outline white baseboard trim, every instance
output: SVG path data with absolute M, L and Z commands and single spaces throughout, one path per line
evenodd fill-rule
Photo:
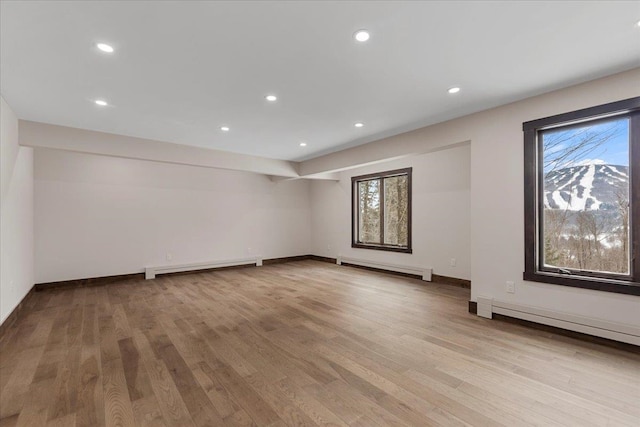
M 205 269 L 227 267 L 234 266 L 251 265 L 262 266 L 262 258 L 258 257 L 259 258 L 251 258 L 231 260 L 224 260 L 204 262 L 184 264 L 170 265 L 147 267 L 145 269 L 145 277 L 147 280 L 156 278 L 154 277 L 159 274 L 202 270 Z
M 339 265 L 343 263 L 351 264 L 385 270 L 417 275 L 422 276 L 422 280 L 427 281 L 431 281 L 433 268 L 424 268 L 384 263 L 347 257 L 345 257 L 338 255 L 336 259 L 336 264 Z
M 601 319 L 559 312 L 526 305 L 517 304 L 496 300 L 491 300 L 491 312 L 511 317 L 547 325 L 578 332 L 640 346 L 640 327 L 633 325 L 607 321 Z
M 492 317 L 492 309 L 493 299 L 485 297 L 478 296 L 477 307 L 477 316 L 483 317 L 491 319 Z

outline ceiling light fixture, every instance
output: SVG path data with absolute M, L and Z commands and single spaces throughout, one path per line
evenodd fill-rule
M 361 128 L 365 125 L 361 122 L 358 122 L 353 125 L 357 128 Z
M 222 126 L 221 128 L 220 126 L 220 130 L 224 132 L 227 132 L 231 129 L 227 126 Z
M 101 106 L 107 106 L 108 104 L 105 100 L 99 99 L 98 99 L 94 101 L 96 105 Z
M 106 53 L 112 53 L 114 52 L 114 48 L 111 46 L 107 44 L 103 43 L 97 43 L 97 45 L 96 45 L 98 49 Z
M 368 31 L 363 29 L 359 30 L 354 33 L 354 39 L 359 42 L 365 42 L 369 40 L 370 39 L 370 35 Z
M 640 19 L 638 22 L 637 20 L 636 27 L 639 27 L 640 29 Z
M 270 94 L 272 95 L 269 95 L 265 96 L 265 99 L 270 102 L 275 102 L 277 100 L 277 96 Z
M 302 142 L 298 145 L 301 147 L 306 147 L 307 145 L 307 143 L 306 142 Z
M 450 94 L 454 94 L 460 92 L 460 87 L 450 87 L 452 88 L 448 89 L 448 93 Z

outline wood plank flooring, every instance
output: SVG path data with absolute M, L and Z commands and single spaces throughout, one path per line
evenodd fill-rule
M 486 320 L 467 313 L 469 290 L 308 260 L 278 265 L 163 277 L 151 281 L 135 280 L 102 286 L 49 290 L 35 293 L 25 308 L 25 314 L 0 342 L 0 426 L 286 426 L 309 425 L 344 426 L 528 426 L 638 426 L 640 418 L 640 355 L 499 321 Z

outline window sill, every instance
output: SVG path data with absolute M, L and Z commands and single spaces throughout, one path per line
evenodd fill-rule
M 606 292 L 623 294 L 640 296 L 640 283 L 631 281 L 597 278 L 592 278 L 584 276 L 559 274 L 547 272 L 529 272 L 525 271 L 523 274 L 523 280 L 544 283 L 587 289 L 602 291 Z
M 352 248 L 369 249 L 385 251 L 393 252 L 406 253 L 412 254 L 412 248 L 406 248 L 390 246 L 374 245 L 368 244 L 352 243 Z

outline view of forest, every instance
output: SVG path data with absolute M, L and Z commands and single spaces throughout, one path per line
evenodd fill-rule
M 358 198 L 359 202 L 358 217 L 358 239 L 360 243 L 390 245 L 404 247 L 408 246 L 408 178 L 406 174 L 397 176 L 366 180 L 358 182 Z
M 594 125 L 575 126 L 568 129 L 546 131 L 542 133 L 544 178 L 542 198 L 544 202 L 543 220 L 544 250 L 544 266 L 565 269 L 627 274 L 630 270 L 629 249 L 629 166 L 628 119 L 614 119 Z

